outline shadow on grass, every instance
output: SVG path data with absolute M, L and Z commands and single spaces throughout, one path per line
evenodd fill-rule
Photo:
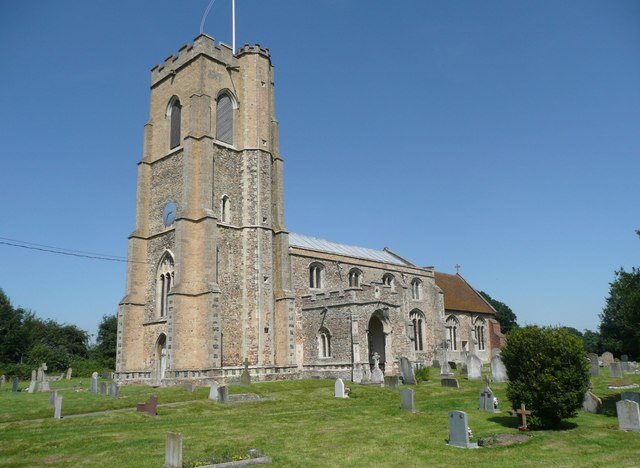
M 511 416 L 496 416 L 487 419 L 490 421 L 496 423 L 508 428 L 517 429 L 521 424 L 520 418 L 515 418 Z M 558 426 L 546 428 L 543 430 L 556 431 L 563 431 L 575 429 L 579 426 L 575 422 L 562 421 Z M 533 426 L 529 426 L 532 431 L 540 430 L 540 428 Z
M 617 417 L 616 403 L 620 400 L 621 396 L 619 392 L 615 394 L 611 394 L 606 396 L 602 398 L 602 415 L 613 417 Z

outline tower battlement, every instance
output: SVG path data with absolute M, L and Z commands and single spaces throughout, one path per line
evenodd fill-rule
M 177 55 L 173 54 L 166 58 L 162 64 L 158 64 L 151 69 L 151 79 L 152 85 L 172 75 L 180 68 L 200 55 L 205 55 L 228 66 L 234 67 L 239 65 L 238 59 L 247 54 L 259 54 L 270 60 L 270 54 L 268 49 L 260 47 L 259 43 L 253 46 L 246 44 L 234 55 L 232 48 L 227 44 L 220 42 L 216 45 L 214 38 L 205 34 L 201 34 L 194 39 L 193 44 L 186 44 L 180 48 Z

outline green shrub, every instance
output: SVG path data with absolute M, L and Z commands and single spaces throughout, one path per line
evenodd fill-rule
M 73 377 L 91 377 L 93 372 L 97 372 L 100 374 L 104 372 L 112 372 L 114 369 L 104 365 L 103 361 L 96 359 L 88 359 L 78 358 L 71 361 L 71 366 L 73 370 Z
M 416 382 L 427 381 L 429 380 L 429 367 L 419 367 L 415 369 L 415 374 Z
M 7 363 L 0 365 L 0 375 L 5 375 L 7 381 L 9 381 L 13 376 L 17 376 L 20 380 L 31 380 L 31 373 L 35 368 L 27 364 L 21 364 Z
M 584 395 L 589 385 L 589 369 L 582 341 L 576 336 L 561 328 L 530 326 L 511 330 L 502 349 L 502 357 L 508 374 L 507 396 L 516 410 L 523 402 L 532 413 L 528 420 L 533 427 L 543 428 L 556 426 L 564 419 L 574 416 L 582 404 Z

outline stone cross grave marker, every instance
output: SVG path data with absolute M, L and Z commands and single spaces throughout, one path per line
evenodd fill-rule
M 372 356 L 374 363 L 371 378 L 371 383 L 380 384 L 384 382 L 384 375 L 382 371 L 379 366 L 380 357 L 378 353 L 374 352 Z
M 494 395 L 487 382 L 487 384 L 484 389 L 480 392 L 479 409 L 482 411 L 488 411 L 495 412 L 496 410 L 494 402 Z
M 482 370 L 482 361 L 478 357 L 473 354 L 469 354 L 467 361 L 467 369 L 468 373 L 467 378 L 470 380 L 481 380 L 482 376 L 481 374 Z
M 400 357 L 400 369 L 404 384 L 409 385 L 416 385 L 415 372 L 412 363 L 408 359 L 404 357 Z
M 94 393 L 98 393 L 98 374 L 97 372 L 93 372 L 92 374 L 91 381 L 91 392 Z
M 621 400 L 616 403 L 617 416 L 618 416 L 619 429 L 623 430 L 640 431 L 640 411 L 638 402 L 627 400 Z
M 385 376 L 384 379 L 384 384 L 385 388 L 394 389 L 399 389 L 400 383 L 399 378 L 396 374 L 395 376 Z
M 218 400 L 218 383 L 214 381 L 211 384 L 210 388 L 209 397 L 207 397 L 211 400 L 216 401 Z
M 62 409 L 62 402 L 63 398 L 62 395 L 56 395 L 55 399 L 54 416 L 55 419 L 62 419 L 62 413 L 61 415 Z
M 110 385 L 110 392 L 109 390 L 110 396 L 111 398 L 116 399 L 118 398 L 119 391 L 119 387 L 117 383 L 115 382 L 111 382 Z
M 50 391 L 49 401 L 49 405 L 50 407 L 54 407 L 55 405 L 55 400 L 57 396 L 57 390 L 54 390 Z
M 401 406 L 403 410 L 411 413 L 415 412 L 414 401 L 414 394 L 413 389 L 409 388 L 401 390 Z
M 491 362 L 491 370 L 492 378 L 494 382 L 507 382 L 507 377 L 506 368 L 500 354 L 497 354 L 492 357 Z
M 17 376 L 14 376 L 12 380 L 12 392 L 14 393 L 18 392 L 19 386 L 19 380 Z
M 36 371 L 34 370 L 32 370 L 31 380 L 27 391 L 29 393 L 33 393 L 35 389 L 36 385 Z
M 167 435 L 165 453 L 165 462 L 162 468 L 182 468 L 183 464 L 182 455 L 183 450 L 182 441 L 182 433 L 176 433 L 168 432 Z
M 37 382 L 41 382 L 44 378 L 44 370 L 42 366 L 37 369 L 37 376 L 36 378 Z
M 66 380 L 70 380 L 72 376 L 72 369 L 70 366 L 67 370 L 66 375 Z
M 249 362 L 248 358 L 245 358 L 243 365 L 244 365 L 244 369 L 240 377 L 240 384 L 244 386 L 250 386 L 251 384 L 251 379 L 249 371 Z
M 622 373 L 621 364 L 618 362 L 614 362 L 609 365 L 610 370 L 610 377 L 615 378 L 620 378 L 622 377 Z
M 527 415 L 531 415 L 531 411 L 527 410 L 524 403 L 522 403 L 520 409 L 516 410 L 516 413 L 520 415 L 522 419 L 522 424 L 519 428 L 519 430 L 524 431 L 528 431 L 528 429 L 526 417 Z
M 441 386 L 445 387 L 458 388 L 459 388 L 459 384 L 457 379 L 453 378 L 442 378 L 441 381 Z
M 222 385 L 218 387 L 218 402 L 222 404 L 227 404 L 229 401 L 228 387 L 226 385 Z
M 469 437 L 469 431 L 467 415 L 464 411 L 449 411 L 449 440 L 448 444 L 452 446 L 464 448 L 476 448 L 478 447 L 477 443 L 470 442 Z
M 348 396 L 345 392 L 345 387 L 343 382 L 342 379 L 338 378 L 335 383 L 334 389 L 334 393 L 336 398 L 348 398 Z
M 602 413 L 602 400 L 591 392 L 591 390 L 587 390 L 584 396 L 582 406 L 582 410 L 586 412 L 597 414 Z
M 591 353 L 587 356 L 590 362 L 590 375 L 593 376 L 599 376 L 600 370 L 599 363 L 599 359 L 598 355 L 594 353 Z
M 638 392 L 625 392 L 621 393 L 621 400 L 627 400 L 634 401 L 640 404 L 640 393 Z

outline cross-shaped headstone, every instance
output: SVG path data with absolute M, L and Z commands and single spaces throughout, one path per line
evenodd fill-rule
M 522 425 L 519 429 L 523 431 L 527 431 L 528 429 L 527 425 L 526 416 L 531 414 L 531 411 L 527 410 L 524 403 L 521 403 L 521 408 L 516 411 L 517 414 L 521 415 L 522 419 Z

